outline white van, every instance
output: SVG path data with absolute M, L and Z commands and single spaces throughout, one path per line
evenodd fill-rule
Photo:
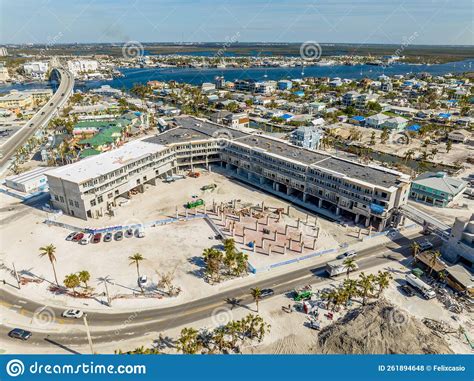
M 79 243 L 82 245 L 86 245 L 90 243 L 93 237 L 93 234 L 88 233 L 90 234 L 85 234 L 83 238 L 81 239 Z

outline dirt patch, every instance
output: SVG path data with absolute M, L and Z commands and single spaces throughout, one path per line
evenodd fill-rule
M 349 354 L 444 354 L 453 353 L 444 339 L 437 336 L 420 321 L 410 315 L 405 311 L 383 299 L 375 303 L 349 311 L 346 315 L 334 323 L 322 329 L 318 336 L 318 343 L 319 347 L 316 351 L 322 353 Z

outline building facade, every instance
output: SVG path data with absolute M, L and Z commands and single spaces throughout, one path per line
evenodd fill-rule
M 212 162 L 225 168 L 225 173 L 315 212 L 336 217 L 342 215 L 380 230 L 395 223 L 395 212 L 399 206 L 406 204 L 410 185 L 409 177 L 399 172 L 371 165 L 365 165 L 336 157 L 331 155 L 294 146 L 285 141 L 253 133 L 248 133 L 195 118 L 182 117 L 175 119 L 178 127 L 152 137 L 129 143 L 115 150 L 55 169 L 47 173 L 53 207 L 60 209 L 64 212 L 84 219 L 102 216 L 115 207 L 115 200 L 119 197 L 125 197 L 133 190 L 144 191 L 143 183 L 153 184 L 174 172 L 192 169 L 197 166 L 209 167 Z

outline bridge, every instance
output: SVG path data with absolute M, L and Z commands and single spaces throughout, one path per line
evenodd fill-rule
M 422 226 L 425 232 L 432 233 L 437 235 L 446 242 L 449 238 L 451 227 L 440 221 L 429 214 L 418 209 L 410 205 L 407 204 L 400 207 L 398 211 L 401 215 L 406 217 Z
M 74 78 L 72 73 L 59 66 L 53 69 L 51 74 L 52 78 L 57 78 L 60 83 L 58 88 L 51 98 L 23 127 L 0 146 L 0 167 L 6 166 L 14 155 L 18 148 L 22 146 L 36 131 L 47 125 L 52 118 L 58 114 L 61 109 L 67 102 L 69 98 L 73 93 L 74 83 Z

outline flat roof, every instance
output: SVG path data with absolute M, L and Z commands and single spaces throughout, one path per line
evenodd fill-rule
M 163 145 L 149 143 L 142 140 L 137 140 L 126 144 L 121 147 L 98 155 L 92 156 L 71 164 L 48 171 L 46 175 L 63 179 L 71 182 L 82 183 L 86 181 L 114 171 L 121 168 L 128 163 L 132 162 L 165 149 Z

